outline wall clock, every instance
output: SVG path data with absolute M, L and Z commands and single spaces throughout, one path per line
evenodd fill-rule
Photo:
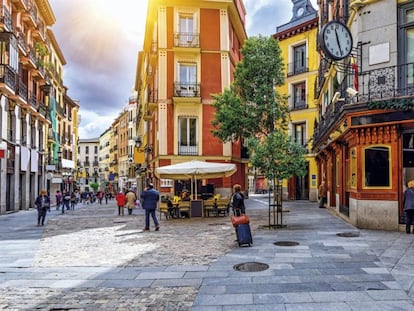
M 324 52 L 326 56 L 333 60 L 341 60 L 349 56 L 352 50 L 353 42 L 351 33 L 347 26 L 341 22 L 337 21 L 330 21 L 322 27 L 320 34 L 320 41 L 321 47 Z

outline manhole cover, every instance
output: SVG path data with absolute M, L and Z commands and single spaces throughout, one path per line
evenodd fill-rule
M 227 223 L 212 223 L 208 224 L 208 226 L 218 226 L 227 225 Z
M 255 272 L 267 270 L 269 267 L 269 265 L 263 263 L 255 262 L 245 262 L 247 263 L 242 263 L 234 265 L 233 268 L 234 270 L 242 272 Z
M 114 220 L 116 221 L 113 221 L 113 223 L 127 223 L 127 221 L 120 220 L 118 221 Z
M 277 241 L 279 242 L 275 242 L 272 244 L 279 246 L 295 246 L 299 245 L 299 243 L 294 241 Z
M 338 236 L 343 237 L 359 237 L 359 233 L 347 232 L 344 232 L 342 233 L 335 234 Z

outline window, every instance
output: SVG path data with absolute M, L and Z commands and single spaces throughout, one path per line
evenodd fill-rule
M 197 76 L 197 68 L 196 64 L 187 64 L 181 63 L 179 66 L 179 90 L 180 96 L 195 96 L 196 94 Z
M 85 149 L 85 154 L 89 154 L 89 146 L 86 146 Z
M 300 73 L 307 71 L 306 56 L 306 44 L 304 44 L 294 47 L 293 51 L 294 57 L 294 72 L 295 74 Z
M 97 154 L 98 154 L 98 146 L 94 146 L 94 153 Z
M 297 123 L 299 124 L 294 124 L 294 134 L 295 142 L 303 146 L 307 143 L 306 140 L 306 124 L 304 123 Z
M 196 37 L 194 31 L 194 21 L 193 14 L 189 13 L 180 13 L 179 16 L 179 31 L 178 46 L 185 46 L 183 47 L 191 46 L 189 47 L 194 46 L 194 41 Z
M 301 82 L 293 85 L 293 109 L 303 109 L 307 108 L 306 105 L 306 84 L 305 82 Z
M 388 147 L 378 146 L 375 146 L 364 149 L 365 179 L 365 186 L 370 187 L 390 187 L 390 152 Z
M 402 38 L 399 42 L 399 60 L 402 65 L 407 64 L 412 64 L 408 66 L 404 66 L 400 73 L 403 83 L 403 87 L 407 85 L 414 85 L 414 70 L 413 66 L 414 62 L 414 4 L 411 2 L 405 5 L 401 6 L 399 12 L 400 16 L 399 21 L 400 21 L 399 34 L 399 38 Z
M 197 145 L 197 119 L 189 117 L 183 117 L 179 119 L 179 154 L 196 155 L 198 154 Z

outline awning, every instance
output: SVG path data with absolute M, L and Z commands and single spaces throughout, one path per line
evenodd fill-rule
M 66 168 L 73 169 L 75 168 L 75 162 L 71 160 L 64 159 L 60 160 L 62 161 L 62 168 Z

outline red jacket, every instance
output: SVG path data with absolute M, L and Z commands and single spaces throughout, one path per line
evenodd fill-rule
M 124 193 L 120 192 L 116 194 L 115 198 L 117 202 L 117 205 L 120 206 L 124 206 L 126 202 L 126 197 Z

